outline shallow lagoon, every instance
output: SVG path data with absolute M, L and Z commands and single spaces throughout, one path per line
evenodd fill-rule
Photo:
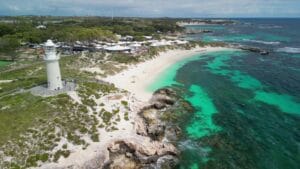
M 170 86 L 180 86 L 186 92 L 184 97 L 192 104 L 195 109 L 194 115 L 181 125 L 184 136 L 178 143 L 178 147 L 182 151 L 180 164 L 179 168 L 235 168 L 280 169 L 284 168 L 293 169 L 300 169 L 300 151 L 299 147 L 300 139 L 300 77 L 299 73 L 300 59 L 297 54 L 293 54 L 281 52 L 275 52 L 277 48 L 293 44 L 294 47 L 300 44 L 298 39 L 294 39 L 291 26 L 288 33 L 284 34 L 280 27 L 276 25 L 276 30 L 271 30 L 264 28 L 265 34 L 261 31 L 256 35 L 266 41 L 280 41 L 280 45 L 268 44 L 267 49 L 274 49 L 270 55 L 263 56 L 248 52 L 234 51 L 222 51 L 198 55 L 182 61 L 172 66 L 158 77 L 155 83 L 148 87 L 152 91 L 161 87 Z M 230 38 L 234 41 L 242 40 L 239 33 L 236 38 Z M 215 33 L 215 37 L 222 39 L 222 35 Z M 236 32 L 241 32 L 238 27 Z

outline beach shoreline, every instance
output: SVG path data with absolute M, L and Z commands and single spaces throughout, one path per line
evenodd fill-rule
M 218 47 L 198 47 L 188 50 L 180 49 L 170 50 L 163 52 L 159 53 L 159 55 L 152 59 L 138 64 L 136 65 L 132 65 L 127 69 L 117 74 L 101 79 L 110 83 L 112 83 L 117 87 L 128 91 L 134 95 L 138 99 L 141 101 L 146 102 L 151 98 L 153 93 L 147 89 L 151 84 L 155 82 L 156 78 L 164 71 L 174 64 L 180 61 L 194 56 L 198 54 L 202 54 L 208 52 L 213 52 L 227 50 L 230 48 Z
M 110 153 L 109 149 L 115 146 L 120 142 L 125 142 L 135 147 L 137 151 L 143 151 L 151 153 L 159 152 L 162 150 L 163 153 L 177 151 L 173 144 L 167 142 L 153 141 L 148 135 L 146 131 L 147 126 L 144 121 L 143 117 L 139 114 L 142 109 L 150 105 L 150 99 L 154 96 L 152 92 L 147 90 L 147 88 L 150 84 L 155 82 L 156 78 L 164 71 L 174 64 L 182 60 L 208 52 L 213 52 L 227 50 L 230 48 L 212 47 L 199 47 L 189 50 L 177 49 L 173 50 L 169 50 L 165 52 L 161 52 L 157 57 L 138 64 L 129 66 L 129 68 L 119 73 L 101 80 L 103 80 L 114 84 L 117 88 L 129 91 L 124 93 L 123 92 L 111 93 L 108 95 L 95 101 L 100 109 L 100 104 L 105 103 L 104 109 L 109 110 L 115 106 L 122 100 L 127 100 L 130 111 L 128 122 L 123 119 L 115 126 L 120 130 L 112 131 L 107 131 L 104 129 L 98 129 L 100 136 L 100 142 L 89 142 L 90 145 L 84 150 L 77 146 L 70 146 L 71 153 L 68 158 L 60 158 L 58 163 L 50 163 L 42 165 L 40 168 L 65 168 L 70 167 L 77 168 L 102 167 L 110 161 Z M 81 103 L 81 99 L 76 92 L 67 94 L 76 102 Z M 123 117 L 127 110 L 121 107 L 120 114 Z M 118 95 L 119 99 L 112 99 L 117 97 Z M 142 135 L 137 133 L 144 133 Z M 65 142 L 60 143 L 64 144 Z

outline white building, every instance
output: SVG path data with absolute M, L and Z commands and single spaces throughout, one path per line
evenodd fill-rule
M 38 29 L 46 29 L 46 26 L 44 25 L 39 25 L 35 27 Z
M 59 59 L 60 59 L 59 55 L 56 54 L 56 45 L 51 41 L 53 40 L 49 40 L 44 44 L 44 48 L 45 54 L 44 59 L 46 63 L 47 73 L 48 89 L 51 90 L 58 90 L 62 89 L 63 86 L 62 83 L 60 70 L 59 63 Z
M 152 41 L 150 46 L 152 47 L 167 46 L 171 46 L 172 45 L 172 41 L 168 41 L 163 39 L 164 40 L 158 41 Z
M 147 40 L 152 40 L 154 38 L 151 36 L 145 36 L 143 37 Z
M 177 40 L 174 42 L 180 45 L 187 44 L 188 42 L 189 41 L 181 40 Z
M 122 46 L 116 45 L 114 46 L 112 46 L 104 48 L 106 51 L 111 52 L 127 52 L 125 51 L 129 52 L 132 50 L 130 48 L 125 46 L 126 47 Z

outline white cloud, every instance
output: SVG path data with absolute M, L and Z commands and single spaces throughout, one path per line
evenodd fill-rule
M 19 11 L 20 9 L 18 6 L 14 5 L 8 5 L 8 9 L 15 11 Z

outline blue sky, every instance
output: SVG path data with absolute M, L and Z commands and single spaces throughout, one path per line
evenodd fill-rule
M 300 0 L 0 0 L 0 15 L 51 15 L 84 16 L 88 15 L 103 16 L 111 16 L 112 12 L 116 16 L 128 16 L 151 17 L 300 17 Z

